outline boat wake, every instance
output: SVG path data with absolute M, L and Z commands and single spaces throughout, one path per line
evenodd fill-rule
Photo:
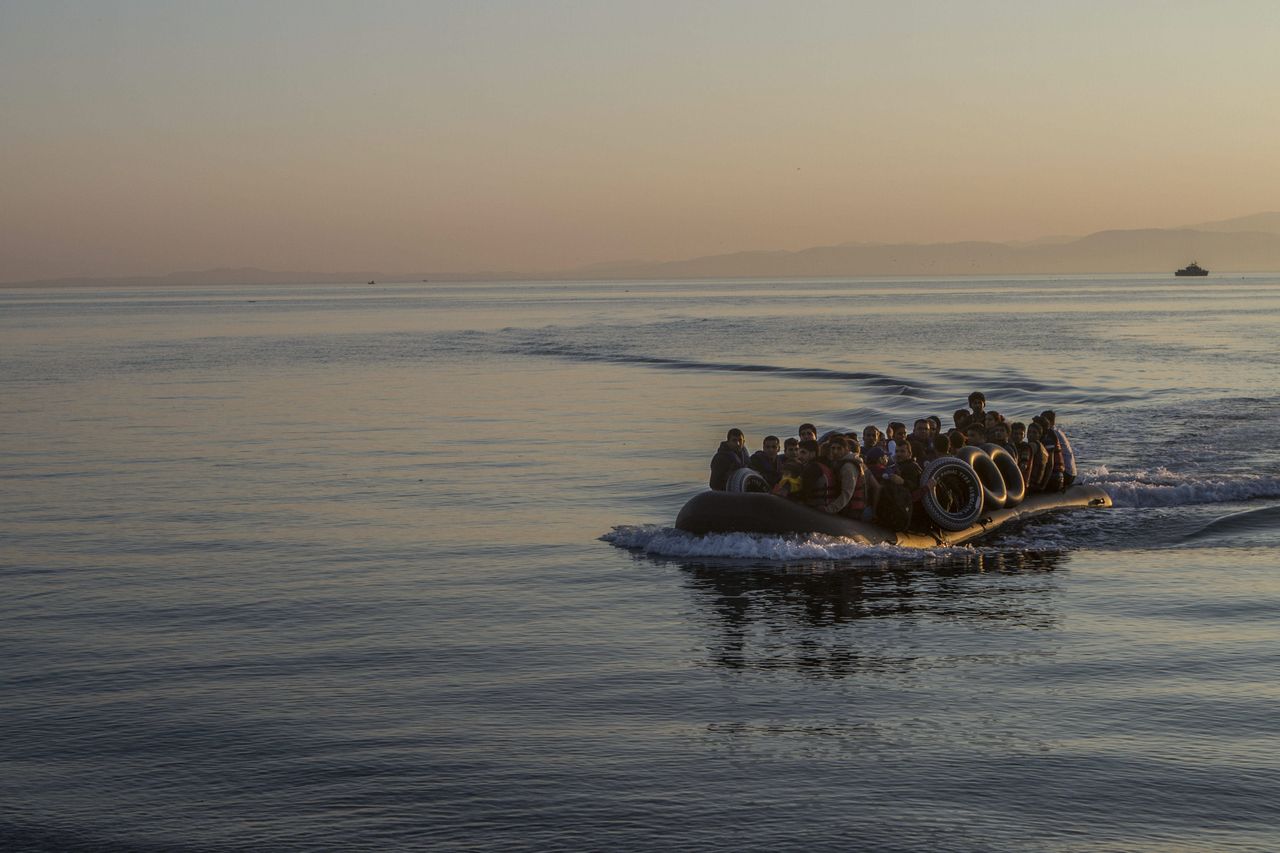
M 974 546 L 940 546 L 930 549 L 887 545 L 869 545 L 838 537 L 821 534 L 796 534 L 782 535 L 739 532 L 696 535 L 670 527 L 655 525 L 620 525 L 599 538 L 617 547 L 657 557 L 677 559 L 716 559 L 776 563 L 810 562 L 815 561 L 891 562 L 897 564 L 911 562 L 924 563 L 970 556 L 984 549 Z
M 1236 545 L 1243 545 L 1255 544 L 1255 540 L 1266 540 L 1268 544 L 1274 544 L 1275 533 L 1280 526 L 1280 506 L 1273 505 L 1229 515 L 1215 519 L 1184 536 L 1182 540 L 1183 544 L 1208 543 L 1228 538 Z
M 1103 466 L 1083 474 L 1081 480 L 1100 486 L 1110 495 L 1116 507 L 1165 507 L 1237 502 L 1280 497 L 1280 477 L 1242 474 L 1217 476 L 1190 475 L 1173 472 L 1161 467 L 1150 470 L 1131 472 L 1113 472 Z

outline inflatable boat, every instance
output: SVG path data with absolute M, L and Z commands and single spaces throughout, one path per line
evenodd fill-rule
M 923 480 L 935 484 L 924 492 L 922 504 L 932 521 L 930 532 L 900 531 L 807 507 L 803 504 L 759 490 L 764 480 L 748 469 L 741 469 L 730 478 L 729 491 L 706 491 L 690 499 L 678 513 L 676 528 L 695 534 L 741 532 L 776 534 L 818 533 L 855 540 L 861 543 L 925 548 L 962 544 L 983 536 L 1008 523 L 1056 511 L 1111 507 L 1111 498 L 1100 486 L 1075 485 L 1062 492 L 1026 494 L 1022 478 L 1006 450 L 988 444 L 982 448 L 965 448 L 960 458 L 948 457 L 931 462 L 925 470 Z

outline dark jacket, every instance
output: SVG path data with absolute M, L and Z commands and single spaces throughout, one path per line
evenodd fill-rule
M 776 454 L 771 458 L 762 450 L 754 452 L 749 458 L 749 467 L 758 472 L 767 480 L 771 489 L 781 480 L 781 468 L 784 457 L 782 454 Z
M 727 441 L 722 441 L 710 464 L 711 473 L 709 486 L 713 490 L 722 491 L 726 489 L 728 478 L 737 469 L 749 466 L 749 459 L 745 448 L 732 444 Z

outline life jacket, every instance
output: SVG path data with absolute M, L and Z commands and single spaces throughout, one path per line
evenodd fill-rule
M 1041 492 L 1046 489 L 1051 471 L 1051 456 L 1047 448 L 1040 442 L 1033 442 L 1028 440 L 1028 450 L 1031 457 L 1029 465 L 1030 476 L 1027 480 L 1028 491 Z
M 855 470 L 854 476 L 855 480 L 852 495 L 848 503 L 838 513 L 853 518 L 860 519 L 863 511 L 866 506 L 866 486 L 862 470 L 852 458 L 841 459 L 834 471 L 836 482 L 835 494 L 831 497 L 837 497 L 840 493 L 839 480 L 842 469 L 846 466 L 853 466 Z
M 802 482 L 800 476 L 783 475 L 777 484 L 772 490 L 772 494 L 791 499 L 796 500 L 800 498 L 802 490 Z
M 1033 460 L 1033 455 L 1030 443 L 1025 440 L 1016 444 L 1016 452 L 1015 456 L 1020 470 L 1026 483 L 1031 484 L 1031 480 Z
M 1062 449 L 1056 438 L 1051 447 L 1047 447 L 1050 457 L 1048 468 L 1049 474 L 1046 489 L 1052 491 L 1063 491 L 1065 463 Z
M 839 493 L 838 483 L 832 470 L 824 463 L 816 460 L 804 471 L 805 501 L 808 505 L 820 508 L 825 506 L 833 500 Z

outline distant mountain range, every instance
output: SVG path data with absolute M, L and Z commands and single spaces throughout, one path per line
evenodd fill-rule
M 560 277 L 633 279 L 729 277 L 789 277 L 1131 273 L 1168 273 L 1195 260 L 1214 272 L 1280 271 L 1280 213 L 1265 213 L 1173 229 L 1114 230 L 1098 232 L 1082 237 L 1050 237 L 1032 241 L 999 243 L 978 241 L 922 244 L 883 244 L 855 243 L 817 247 L 797 251 L 749 251 L 661 263 L 599 264 L 564 273 Z
M 1132 273 L 1168 273 L 1194 260 L 1214 272 L 1280 271 L 1280 212 L 1271 212 L 1171 229 L 1110 230 L 1079 237 L 1058 236 L 1023 242 L 970 242 L 915 244 L 850 243 L 791 251 L 748 251 L 667 262 L 630 261 L 598 264 L 552 272 L 493 271 L 473 273 L 388 274 L 376 271 L 350 271 L 338 273 L 272 271 L 253 268 L 225 268 L 148 277 L 112 278 L 76 278 L 6 283 L 5 287 L 60 286 L 111 286 L 334 283 L 505 280 L 563 280 L 701 278 L 800 278 L 811 277 Z

